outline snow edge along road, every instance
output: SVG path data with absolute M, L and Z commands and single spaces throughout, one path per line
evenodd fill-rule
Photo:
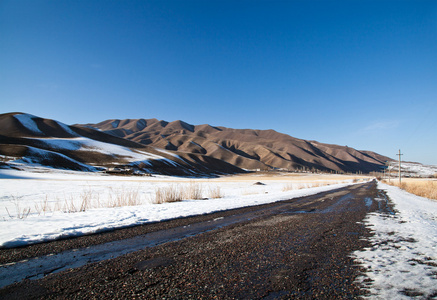
M 378 182 L 378 188 L 381 192 L 380 197 L 374 200 L 383 202 L 388 201 L 394 204 L 394 211 L 390 213 L 373 212 L 367 215 L 364 222 L 367 227 L 372 230 L 373 236 L 369 238 L 372 246 L 353 253 L 353 257 L 367 270 L 358 280 L 369 293 L 368 298 L 375 299 L 411 299 L 411 297 L 419 297 L 425 299 L 433 299 L 437 297 L 437 202 L 429 199 L 410 194 L 396 187 Z

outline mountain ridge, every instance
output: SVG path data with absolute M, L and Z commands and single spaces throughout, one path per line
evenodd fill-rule
M 192 153 L 181 153 L 168 151 L 141 144 L 96 130 L 86 126 L 70 126 L 55 120 L 47 119 L 24 113 L 8 113 L 0 115 L 0 153 L 3 157 L 0 166 L 7 167 L 18 167 L 24 165 L 38 165 L 55 168 L 94 172 L 116 167 L 126 168 L 148 173 L 171 175 L 193 176 L 216 175 L 243 172 L 242 170 L 224 161 Z
M 381 170 L 387 161 L 391 161 L 392 159 L 368 150 L 357 150 L 350 147 L 303 140 L 271 129 L 267 130 L 253 129 L 236 129 L 219 126 L 212 126 L 208 124 L 194 125 L 178 120 L 170 122 L 156 119 L 109 119 L 102 122 L 76 125 L 95 128 L 109 134 L 142 144 L 168 150 L 191 153 L 198 153 L 226 161 L 242 169 L 284 169 L 293 171 L 300 170 L 313 170 L 337 172 L 368 172 Z
M 25 158 L 28 163 L 38 163 L 56 167 L 91 171 L 95 171 L 120 165 L 142 171 L 169 175 L 216 174 L 224 174 L 240 172 L 244 170 L 280 170 L 297 171 L 356 172 L 368 173 L 374 171 L 380 171 L 392 159 L 371 151 L 362 151 L 349 147 L 296 138 L 274 130 L 246 129 L 237 129 L 220 126 L 212 126 L 208 124 L 195 125 L 179 120 L 169 122 L 156 119 L 111 119 L 96 123 L 68 125 L 55 120 L 47 119 L 23 113 L 0 114 L 0 155 Z

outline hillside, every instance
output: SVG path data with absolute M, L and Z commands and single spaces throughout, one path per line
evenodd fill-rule
M 94 129 L 67 125 L 57 121 L 21 113 L 9 113 L 0 115 L 0 154 L 2 159 L 1 166 L 17 168 L 24 165 L 32 165 L 73 170 L 94 172 L 116 167 L 150 173 L 174 175 L 207 175 L 242 172 L 242 170 L 224 161 L 198 154 L 186 153 L 181 153 L 159 149 L 115 136 Z
M 314 170 L 341 172 L 364 172 L 379 171 L 384 166 L 386 161 L 391 159 L 370 151 L 361 151 L 345 146 L 333 145 L 299 139 L 271 130 L 235 129 L 223 127 L 216 127 L 208 125 L 192 125 L 179 120 L 170 122 L 154 119 L 127 119 L 123 120 L 113 119 L 94 124 L 77 125 L 86 128 L 94 128 L 111 135 L 144 145 L 168 150 L 206 155 L 206 156 L 225 161 L 242 169 L 261 169 Z

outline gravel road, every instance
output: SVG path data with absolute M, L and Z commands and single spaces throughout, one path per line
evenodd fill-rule
M 381 191 L 377 190 L 375 181 L 314 195 L 266 205 L 245 208 L 135 227 L 73 239 L 35 245 L 23 248 L 0 250 L 0 263 L 5 264 L 68 250 L 130 238 L 140 235 L 146 237 L 157 232 L 179 231 L 195 223 L 204 224 L 219 220 L 239 220 L 222 226 L 193 233 L 189 236 L 149 247 L 108 260 L 88 264 L 84 266 L 49 275 L 37 280 L 24 280 L 0 289 L 0 299 L 221 299 L 356 299 L 363 293 L 354 281 L 361 271 L 350 257 L 352 252 L 368 245 L 364 238 L 371 234 L 361 222 L 368 212 L 383 208 L 373 201 Z

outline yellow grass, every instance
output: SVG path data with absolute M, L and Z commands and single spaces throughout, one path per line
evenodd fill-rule
M 401 184 L 396 180 L 392 180 L 389 182 L 385 180 L 382 182 L 392 185 L 397 186 L 412 194 L 431 199 L 437 200 L 437 181 L 433 180 L 410 179 L 404 179 Z

